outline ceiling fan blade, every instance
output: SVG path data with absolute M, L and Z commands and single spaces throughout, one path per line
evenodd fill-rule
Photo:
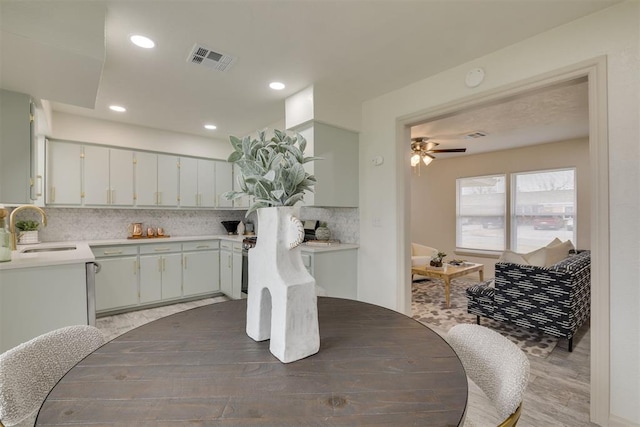
M 435 153 L 447 153 L 462 152 L 466 152 L 466 148 L 454 148 L 452 149 L 437 149 L 431 150 L 428 152 Z

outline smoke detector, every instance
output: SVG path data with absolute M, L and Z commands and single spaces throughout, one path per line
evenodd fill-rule
M 225 71 L 232 66 L 236 59 L 236 58 L 230 55 L 212 50 L 201 44 L 196 43 L 188 56 L 187 61 L 191 63 L 220 71 Z

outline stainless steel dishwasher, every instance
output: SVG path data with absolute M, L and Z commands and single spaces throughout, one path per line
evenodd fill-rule
M 86 262 L 86 283 L 87 305 L 87 321 L 90 326 L 95 326 L 96 322 L 96 314 L 95 291 L 95 275 L 99 273 L 101 268 L 100 264 L 96 262 Z

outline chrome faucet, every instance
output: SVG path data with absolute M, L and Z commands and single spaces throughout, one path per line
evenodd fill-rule
M 11 237 L 11 250 L 17 250 L 17 239 L 15 227 L 15 221 L 14 217 L 17 212 L 28 209 L 33 209 L 37 211 L 41 214 L 42 222 L 43 226 L 47 226 L 47 218 L 46 214 L 43 209 L 37 206 L 33 205 L 22 205 L 12 210 L 9 220 L 9 225 Z

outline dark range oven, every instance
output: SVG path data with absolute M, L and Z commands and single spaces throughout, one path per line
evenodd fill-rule
M 255 236 L 250 237 L 246 237 L 243 239 L 242 250 L 242 266 L 241 289 L 241 293 L 247 296 L 248 290 L 248 253 L 249 249 L 255 247 L 257 239 Z

